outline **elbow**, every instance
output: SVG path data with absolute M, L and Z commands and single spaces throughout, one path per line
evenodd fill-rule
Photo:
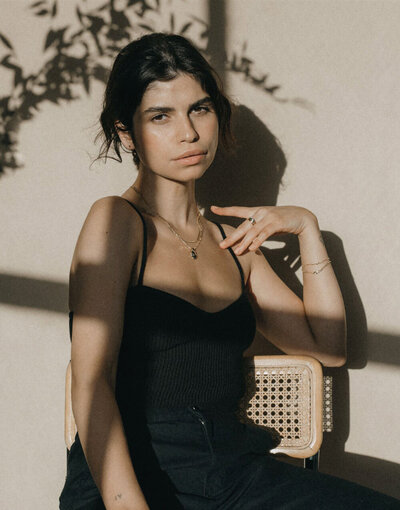
M 114 392 L 114 387 L 112 383 L 108 377 L 99 376 L 101 377 L 89 378 L 85 378 L 79 379 L 72 377 L 71 384 L 71 392 L 72 396 L 85 396 L 87 395 L 92 396 L 102 392 L 108 389 Z
M 90 367 L 85 370 L 80 369 L 79 371 L 74 369 L 74 365 L 71 366 L 71 388 L 77 392 L 85 392 L 94 393 L 99 387 L 102 388 L 108 386 L 114 390 L 116 381 L 116 362 L 115 364 L 104 367 L 100 369 L 90 369 Z
M 330 348 L 323 348 L 315 349 L 314 353 L 314 357 L 325 367 L 340 367 L 346 364 L 347 358 L 347 351 L 345 343 L 343 346 L 329 349 Z
M 346 364 L 347 358 L 347 354 L 346 349 L 334 352 L 323 352 L 319 353 L 318 359 L 324 367 L 340 367 Z
M 319 346 L 318 350 L 318 354 L 317 358 L 324 367 L 340 367 L 345 365 L 347 360 L 347 343 L 345 336 L 334 342 L 326 342 L 322 345 L 317 343 L 315 347 Z
M 347 358 L 344 354 L 343 356 L 339 355 L 337 356 L 331 356 L 327 358 L 321 359 L 320 360 L 320 361 L 324 367 L 339 367 L 344 366 L 347 360 Z
M 88 378 L 89 377 L 81 378 L 76 378 L 72 377 L 71 382 L 71 401 L 73 413 L 78 413 L 83 410 L 91 408 L 94 404 L 94 402 L 102 402 L 107 395 L 115 395 L 114 387 L 110 382 L 108 378 L 104 377 Z

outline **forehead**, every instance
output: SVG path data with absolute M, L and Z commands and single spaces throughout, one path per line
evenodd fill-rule
M 192 102 L 197 100 L 204 95 L 205 92 L 199 82 L 193 77 L 187 74 L 181 74 L 171 80 L 167 81 L 161 81 L 157 80 L 150 83 L 144 94 L 141 103 L 143 109 L 151 106 L 156 99 L 158 105 L 165 101 L 167 107 L 169 102 L 180 103 L 184 104 L 188 102 Z

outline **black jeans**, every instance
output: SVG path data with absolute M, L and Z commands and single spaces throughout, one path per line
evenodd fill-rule
M 137 478 L 151 510 L 270 510 L 357 510 L 400 509 L 400 501 L 359 485 L 328 475 L 315 472 L 281 462 L 268 453 L 274 442 L 273 438 L 264 428 L 239 422 L 233 412 L 220 413 L 202 410 L 194 405 L 178 409 L 159 409 L 148 411 L 144 420 L 137 420 L 127 429 L 132 460 Z M 78 437 L 68 456 L 67 478 L 60 500 L 60 510 L 105 510 L 100 495 L 90 475 Z

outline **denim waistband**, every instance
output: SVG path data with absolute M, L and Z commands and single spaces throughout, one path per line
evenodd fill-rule
M 237 419 L 236 415 L 237 411 L 236 409 L 229 409 L 214 407 L 209 407 L 194 405 L 189 405 L 184 407 L 170 408 L 145 408 L 145 414 L 146 420 L 150 422 L 162 420 L 189 420 L 196 416 L 202 415 L 206 419 L 218 420 L 231 419 Z

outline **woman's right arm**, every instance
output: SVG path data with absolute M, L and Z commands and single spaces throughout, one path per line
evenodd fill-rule
M 115 383 L 118 357 L 123 330 L 125 298 L 132 268 L 140 248 L 141 230 L 140 220 L 128 204 L 118 197 L 106 197 L 94 203 L 86 219 L 78 239 L 71 267 L 70 284 L 70 308 L 74 313 L 71 353 L 72 381 L 72 407 L 81 443 L 90 470 L 107 510 L 142 510 L 149 509 L 134 472 L 119 410 L 115 397 Z

